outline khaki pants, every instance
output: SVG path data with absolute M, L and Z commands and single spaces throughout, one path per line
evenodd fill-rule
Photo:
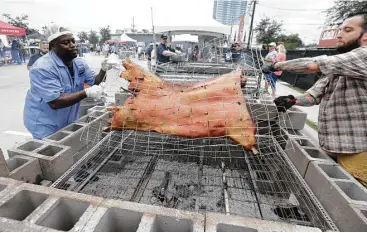
M 367 188 L 367 152 L 361 152 L 363 153 L 354 154 L 348 155 L 350 154 L 337 154 L 337 160 L 341 167 L 342 167 L 348 172 L 364 186 Z

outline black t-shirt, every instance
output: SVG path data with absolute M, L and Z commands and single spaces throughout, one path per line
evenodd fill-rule
M 164 56 L 163 53 L 164 51 L 168 50 L 172 52 L 174 52 L 176 51 L 169 47 L 168 47 L 165 45 L 161 43 L 157 48 L 157 59 L 159 63 L 166 63 L 170 61 L 168 60 L 170 60 L 168 56 Z
M 38 53 L 36 54 L 35 54 L 31 56 L 27 65 L 28 66 L 32 66 L 39 58 L 43 56 L 42 54 Z

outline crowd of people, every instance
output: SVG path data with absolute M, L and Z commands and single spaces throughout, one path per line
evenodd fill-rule
M 26 56 L 28 52 L 26 50 L 25 46 L 26 46 L 25 42 L 24 42 L 18 38 L 19 39 L 13 39 L 11 42 L 9 47 L 6 47 L 4 42 L 0 39 L 0 64 L 5 64 L 3 65 L 12 64 L 19 64 L 26 63 Z

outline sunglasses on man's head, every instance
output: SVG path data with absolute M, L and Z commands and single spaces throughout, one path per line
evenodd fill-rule
M 161 39 L 166 40 L 167 40 L 167 37 Z

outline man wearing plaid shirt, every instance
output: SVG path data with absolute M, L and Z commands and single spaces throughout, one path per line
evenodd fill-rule
M 281 96 L 275 99 L 275 103 L 280 111 L 284 111 L 294 105 L 303 106 L 311 106 L 319 104 L 319 120 L 318 124 L 319 130 L 319 141 L 321 148 L 327 152 L 330 156 L 335 156 L 339 164 L 365 186 L 367 187 L 367 13 L 359 13 L 347 18 L 340 27 L 338 35 L 337 49 L 340 54 L 333 56 L 323 56 L 312 58 L 304 58 L 271 64 L 264 64 L 262 72 L 267 73 L 275 71 L 287 71 L 302 74 L 307 74 L 321 72 L 322 76 L 305 94 L 296 97 L 292 96 Z

